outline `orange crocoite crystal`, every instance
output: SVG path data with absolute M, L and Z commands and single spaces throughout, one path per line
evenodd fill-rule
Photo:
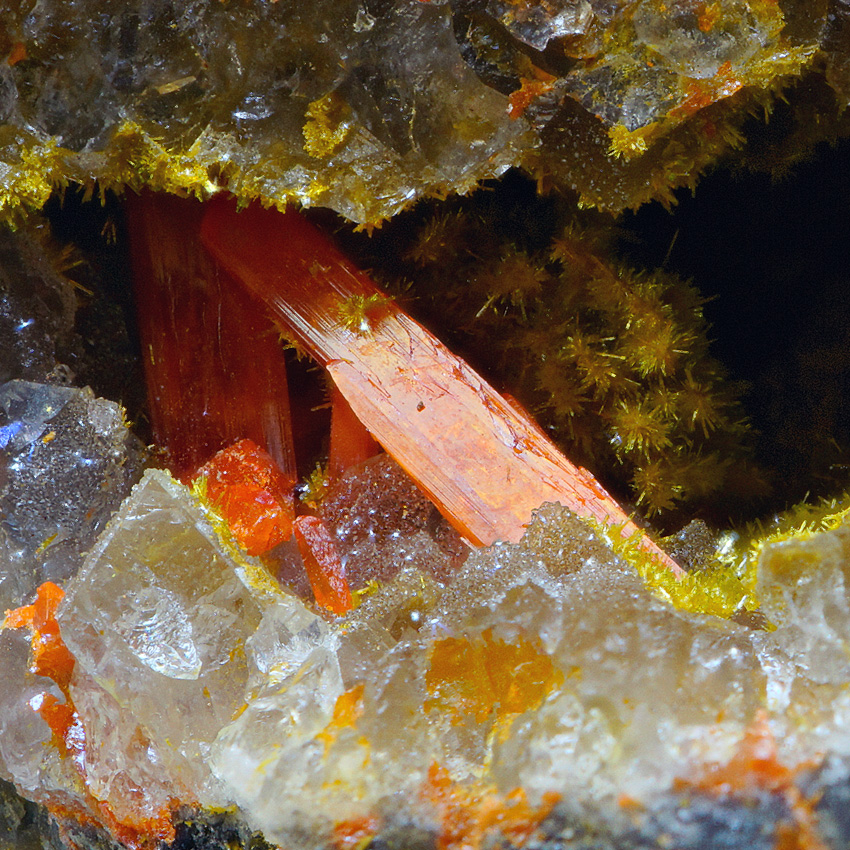
M 205 205 L 193 199 L 145 191 L 140 194 L 126 193 L 134 288 L 152 428 L 157 447 L 165 451 L 172 473 L 184 481 L 218 451 L 246 437 L 264 447 L 288 481 L 297 482 L 285 358 L 277 328 L 247 292 L 211 260 L 198 238 Z
M 379 453 L 380 447 L 363 424 L 354 413 L 345 398 L 334 386 L 331 390 L 331 427 L 328 463 L 328 473 L 331 479 L 336 479 L 343 475 L 348 469 L 365 461 Z
M 682 571 L 624 512 L 587 471 L 576 467 L 477 373 L 379 291 L 365 273 L 356 268 L 321 231 L 295 211 L 281 213 L 254 205 L 239 213 L 232 201 L 220 197 L 210 202 L 201 229 L 202 242 L 227 272 L 265 303 L 281 326 L 324 366 L 360 420 L 465 538 L 477 545 L 519 540 L 535 511 L 544 502 L 560 502 L 580 515 L 619 529 L 624 538 L 633 539 L 650 556 L 680 576 Z M 381 307 L 352 323 L 353 307 L 373 304 Z
M 32 708 L 39 714 L 52 731 L 54 741 L 64 755 L 72 758 L 79 770 L 85 764 L 85 733 L 69 690 L 69 686 L 75 665 L 75 659 L 61 637 L 56 616 L 59 605 L 64 597 L 64 591 L 57 585 L 48 581 L 39 586 L 35 600 L 32 604 L 8 611 L 2 628 L 26 628 L 30 630 L 32 651 L 31 671 L 37 675 L 52 679 L 62 692 L 66 702 L 60 702 L 53 694 L 45 693 L 31 703 Z
M 295 519 L 294 526 L 296 539 L 313 592 L 317 604 L 336 614 L 344 614 L 353 607 L 352 596 L 343 566 L 336 550 L 332 536 L 322 520 L 314 516 L 302 516 Z
M 52 679 L 62 691 L 66 692 L 73 672 L 75 659 L 62 640 L 56 618 L 58 607 L 64 596 L 64 591 L 57 585 L 49 581 L 44 583 L 38 588 L 35 602 L 7 612 L 3 627 L 12 629 L 27 628 L 31 631 L 32 651 L 32 662 L 31 669 L 35 674 Z
M 245 439 L 219 452 L 198 470 L 194 480 L 205 482 L 207 500 L 221 514 L 233 535 L 249 554 L 255 556 L 263 554 L 292 536 L 294 515 L 292 485 L 283 476 L 268 453 L 251 440 Z

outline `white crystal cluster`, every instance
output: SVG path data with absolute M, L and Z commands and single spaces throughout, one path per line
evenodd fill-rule
M 716 618 L 686 614 L 649 595 L 634 572 L 591 530 L 558 505 L 543 507 L 520 545 L 499 544 L 472 554 L 448 585 L 408 564 L 345 619 L 327 620 L 271 581 L 261 565 L 224 543 L 191 492 L 161 471 L 148 471 L 92 549 L 79 573 L 69 583 L 59 618 L 63 638 L 77 659 L 70 690 L 85 731 L 85 756 L 73 765 L 50 745 L 50 732 L 32 708 L 41 693 L 59 693 L 52 683 L 27 672 L 28 643 L 19 632 L 1 632 L 0 663 L 7 686 L 0 696 L 0 771 L 36 800 L 84 800 L 83 778 L 91 795 L 131 822 L 177 800 L 209 806 L 236 804 L 252 827 L 285 846 L 325 846 L 335 822 L 367 815 L 399 816 L 428 827 L 436 815 L 420 795 L 431 767 L 438 764 L 458 783 L 476 779 L 506 794 L 520 785 L 535 804 L 549 791 L 598 802 L 624 793 L 642 800 L 709 763 L 727 761 L 759 710 L 767 708 L 783 759 L 792 764 L 822 751 L 850 753 L 847 644 L 850 609 L 845 591 L 850 533 L 846 527 L 801 541 L 768 545 L 760 559 L 760 591 L 774 632 L 757 632 Z

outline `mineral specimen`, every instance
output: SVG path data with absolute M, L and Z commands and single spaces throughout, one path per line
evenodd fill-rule
M 319 505 L 318 512 L 331 530 L 350 583 L 357 590 L 372 582 L 386 582 L 403 568 L 413 567 L 443 583 L 448 582 L 467 556 L 469 550 L 431 502 L 389 456 L 382 454 L 350 470 L 330 485 Z
M 473 198 L 451 200 L 425 221 L 396 221 L 371 238 L 365 248 L 368 260 L 396 280 L 395 289 L 427 327 L 447 326 L 442 337 L 448 345 L 461 347 L 472 364 L 522 400 L 570 459 L 589 468 L 609 487 L 629 488 L 631 497 L 650 517 L 675 521 L 694 515 L 727 517 L 757 504 L 769 489 L 765 473 L 752 461 L 752 438 L 743 407 L 726 378 L 723 366 L 711 355 L 704 299 L 691 283 L 661 270 L 649 272 L 630 268 L 620 260 L 600 216 L 562 209 L 550 202 L 543 222 L 534 217 L 535 205 L 515 200 L 502 205 Z
M 203 243 L 225 270 L 265 303 L 280 324 L 322 364 L 359 419 L 405 469 L 460 533 L 475 545 L 519 539 L 534 509 L 545 501 L 561 501 L 583 515 L 619 529 L 620 534 L 677 575 L 682 571 L 621 509 L 587 471 L 573 466 L 522 409 L 504 399 L 479 375 L 391 301 L 316 228 L 292 211 L 282 215 L 253 206 L 240 214 L 225 198 L 211 202 L 200 230 Z M 263 250 L 245 251 L 250 239 L 257 239 Z
M 118 407 L 65 387 L 16 381 L 3 385 L 1 509 L 26 521 L 14 544 L 33 567 L 0 586 L 13 605 L 0 636 L 0 776 L 51 810 L 55 825 L 32 837 L 26 818 L 46 820 L 1 787 L 0 838 L 74 848 L 259 846 L 254 829 L 287 847 L 439 850 L 613 848 L 847 847 L 848 756 L 846 514 L 835 508 L 825 530 L 803 529 L 755 548 L 703 553 L 700 568 L 680 581 L 635 568 L 633 547 L 553 504 L 540 509 L 525 533 L 478 535 L 478 539 L 512 538 L 469 554 L 402 472 L 385 457 L 355 466 L 373 451 L 360 428 L 345 451 L 331 449 L 333 486 L 295 526 L 326 530 L 334 553 L 319 564 L 319 578 L 344 578 L 316 610 L 279 587 L 264 570 L 275 564 L 284 580 L 305 567 L 288 541 L 256 560 L 233 543 L 258 551 L 278 540 L 247 522 L 249 502 L 265 503 L 267 476 L 233 512 L 199 500 L 163 471 L 149 471 L 104 530 L 104 523 L 138 473 Z M 748 109 L 768 106 L 791 74 L 824 81 L 834 105 L 847 106 L 846 16 L 842 3 L 752 0 L 701 3 L 461 0 L 436 2 L 174 5 L 138 0 L 111 10 L 85 0 L 45 0 L 0 11 L 0 203 L 6 220 L 67 180 L 211 195 L 227 187 L 242 202 L 325 204 L 370 225 L 425 195 L 464 190 L 514 164 L 598 207 L 615 210 L 671 194 L 734 143 Z M 201 208 L 156 230 L 146 196 L 130 212 L 138 266 L 151 265 L 148 336 L 173 334 L 153 350 L 152 372 L 166 372 L 167 424 L 193 387 L 192 345 L 204 372 L 189 434 L 159 437 L 183 476 L 233 441 L 254 436 L 286 467 L 285 399 L 258 432 L 251 400 L 273 395 L 277 342 L 245 298 L 232 308 L 197 245 Z M 686 446 L 711 458 L 714 435 L 735 430 L 734 406 L 683 354 L 701 325 L 693 300 L 676 314 L 698 319 L 677 331 L 657 281 L 631 280 L 621 336 L 604 322 L 583 337 L 575 328 L 550 362 L 579 374 L 577 387 L 605 413 L 601 436 L 638 467 L 681 425 Z M 2 379 L 51 380 L 74 313 L 68 288 L 35 257 L 7 261 L 0 284 L 0 366 L 17 363 Z M 371 384 L 414 357 L 409 349 L 376 346 L 397 310 L 380 292 L 360 288 L 314 321 L 333 320 L 318 337 L 344 344 L 321 357 L 364 419 Z M 494 257 L 503 268 L 473 310 L 526 320 L 544 283 L 578 269 L 591 253 L 564 240 L 558 256 L 535 263 L 516 245 Z M 442 465 L 476 496 L 499 488 L 469 472 L 475 418 L 466 410 L 456 419 L 461 445 Z M 415 435 L 398 457 L 437 452 L 446 420 L 416 432 L 417 406 L 405 400 L 396 430 Z M 511 448 L 522 455 L 540 431 L 510 400 L 483 392 L 493 419 L 524 429 Z M 682 468 L 640 489 L 649 505 L 678 501 L 686 477 Z M 242 446 L 237 463 L 206 468 L 206 496 L 233 473 L 257 472 L 259 456 Z M 829 111 L 802 128 L 798 99 L 792 147 L 843 131 Z M 475 373 L 443 351 L 413 381 L 415 389 L 434 388 L 447 363 L 470 385 Z M 263 342 L 228 341 L 220 320 L 233 312 L 254 325 Z M 646 380 L 651 392 L 600 399 L 620 357 L 625 385 Z M 622 277 L 591 263 L 590 288 L 620 297 Z M 689 485 L 709 487 L 709 470 L 748 472 L 741 463 L 693 463 Z M 260 252 L 219 230 L 213 242 L 246 263 Z M 319 285 L 335 253 L 312 257 L 308 278 Z M 420 269 L 432 260 L 436 234 L 408 258 Z M 297 317 L 324 295 L 317 285 L 288 311 Z M 268 242 L 265 262 L 298 267 Z M 207 403 L 223 420 L 202 434 Z M 90 469 L 117 485 L 103 498 Z M 171 298 L 180 298 L 193 320 L 181 324 Z M 560 314 L 536 339 L 564 332 Z M 584 309 L 583 322 L 605 311 L 598 301 Z M 456 240 L 445 267 L 460 270 Z M 705 615 L 710 610 L 768 630 Z
M 290 490 L 296 479 L 286 371 L 277 331 L 265 314 L 223 270 L 214 265 L 200 246 L 199 231 L 203 208 L 199 202 L 148 192 L 128 199 L 127 209 L 131 226 L 134 285 L 140 329 L 147 351 L 144 361 L 150 413 L 156 444 L 164 451 L 171 469 L 179 476 L 191 476 L 218 451 L 246 437 L 271 454 Z
M 75 572 L 106 522 L 141 474 L 143 447 L 128 429 L 121 408 L 113 402 L 95 398 L 92 391 L 16 380 L 0 385 L 0 609 L 18 606 L 43 580 L 63 581 Z
M 2 757 L 21 788 L 50 804 L 80 796 L 79 774 L 93 798 L 109 805 L 114 830 L 137 828 L 173 803 L 172 794 L 208 805 L 235 803 L 250 825 L 283 846 L 324 847 L 346 833 L 368 838 L 416 825 L 428 839 L 450 847 L 462 838 L 476 848 L 499 837 L 533 845 L 533 835 L 610 808 L 608 829 L 624 831 L 612 846 L 635 846 L 668 829 L 695 848 L 706 830 L 752 829 L 770 836 L 778 829 L 816 837 L 815 787 L 835 787 L 834 774 L 791 769 L 826 751 L 845 756 L 846 666 L 832 662 L 844 641 L 839 631 L 820 629 L 816 648 L 795 623 L 820 620 L 845 594 L 832 588 L 833 573 L 806 573 L 809 592 L 799 596 L 799 561 L 782 542 L 766 546 L 758 562 L 760 587 L 785 601 L 775 632 L 758 632 L 715 618 L 684 614 L 650 596 L 633 572 L 594 531 L 559 506 L 542 508 L 523 541 L 474 552 L 450 583 L 437 591 L 432 578 L 409 566 L 344 618 L 328 624 L 267 583 L 258 566 L 224 547 L 189 492 L 161 472 L 148 472 L 73 579 L 59 617 L 61 634 L 76 659 L 68 690 L 85 732 L 86 758 L 78 775 L 49 743 L 50 735 L 28 703 L 57 686 L 26 671 L 27 646 L 12 615 L 2 636 L 7 681 L 17 683 L 4 694 Z M 831 560 L 847 528 L 842 525 L 807 542 L 808 561 Z M 691 806 L 692 820 L 684 819 L 680 806 Z
M 698 172 L 737 141 L 748 108 L 768 105 L 787 79 L 813 67 L 819 50 L 838 106 L 846 104 L 844 15 L 829 13 L 826 2 L 807 4 L 749 0 L 664 4 L 656 0 L 554 3 L 459 0 L 453 2 L 321 3 L 306 10 L 293 3 L 193 6 L 178 11 L 168 4 L 137 0 L 108 16 L 89 0 L 52 1 L 9 8 L 3 17 L 0 117 L 7 146 L 1 160 L 0 198 L 4 207 L 42 206 L 52 187 L 68 180 L 140 185 L 207 194 L 223 181 L 239 198 L 329 206 L 354 221 L 373 223 L 393 214 L 421 195 L 464 191 L 514 165 L 523 166 L 548 185 L 574 189 L 586 203 L 617 211 L 655 197 L 669 202 L 673 186 L 694 184 Z
M 301 602 L 281 592 L 257 563 L 222 544 L 192 493 L 161 471 L 148 471 L 91 550 L 79 574 L 70 583 L 60 617 L 61 639 L 73 654 L 71 663 L 60 670 L 36 661 L 33 674 L 19 661 L 26 652 L 19 631 L 8 631 L 30 624 L 37 647 L 43 643 L 48 626 L 58 636 L 51 611 L 31 617 L 24 608 L 7 616 L 2 662 L 10 687 L 4 694 L 3 770 L 36 801 L 106 824 L 120 836 L 172 835 L 171 814 L 176 803 L 220 805 L 230 800 L 207 764 L 210 745 L 259 684 L 297 666 L 322 640 L 328 629 Z M 49 716 L 35 714 L 49 698 L 73 711 L 77 732 L 60 747 L 50 733 L 60 734 Z

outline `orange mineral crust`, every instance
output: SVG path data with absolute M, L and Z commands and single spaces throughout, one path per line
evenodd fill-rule
M 477 723 L 493 722 L 504 734 L 513 718 L 540 705 L 548 694 L 563 683 L 564 677 L 540 646 L 521 636 L 512 642 L 497 638 L 489 628 L 476 640 L 451 637 L 435 642 L 432 648 L 430 666 L 426 675 L 426 684 L 431 697 L 425 704 L 426 710 L 449 712 L 458 723 L 466 716 L 473 716 Z
M 780 761 L 776 740 L 770 728 L 767 711 L 759 710 L 730 760 L 725 764 L 706 767 L 700 776 L 690 780 L 681 780 L 675 784 L 680 788 L 692 788 L 720 797 L 756 798 L 759 793 L 777 794 L 785 802 L 790 813 L 790 820 L 779 822 L 776 827 L 776 850 L 828 850 L 828 846 L 818 833 L 818 823 L 815 809 L 818 799 L 807 799 L 795 782 L 796 777 L 815 766 L 811 760 L 792 768 Z
M 431 498 L 448 520 L 471 542 L 483 546 L 498 540 L 518 541 L 530 520 L 532 511 L 545 502 L 560 502 L 583 516 L 614 527 L 674 572 L 681 572 L 674 562 L 644 535 L 597 482 L 566 459 L 548 440 L 470 367 L 383 295 L 320 231 L 293 210 L 283 214 L 254 205 L 240 213 L 227 199 L 211 202 L 202 226 L 202 241 L 222 266 L 268 306 L 278 323 L 325 367 L 336 385 L 362 423 Z
M 546 794 L 538 807 L 531 806 L 522 789 L 517 789 L 504 796 L 480 783 L 462 785 L 453 780 L 447 770 L 436 764 L 432 764 L 421 792 L 422 798 L 434 808 L 439 826 L 437 842 L 438 850 L 480 850 L 487 846 L 487 838 L 499 834 L 517 846 L 523 846 L 534 834 L 559 799 L 558 794 Z

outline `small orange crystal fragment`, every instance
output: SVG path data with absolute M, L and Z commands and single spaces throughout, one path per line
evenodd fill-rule
M 354 728 L 363 713 L 363 701 L 364 685 L 360 684 L 340 694 L 335 703 L 332 719 L 325 728 L 316 737 L 324 742 L 326 754 L 329 748 L 336 740 L 340 730 L 347 728 Z
M 294 514 L 292 487 L 280 472 L 267 452 L 250 439 L 244 439 L 219 452 L 199 470 L 194 478 L 206 480 L 206 498 L 221 514 L 237 541 L 252 555 L 261 555 L 291 537 Z
M 351 609 L 353 604 L 351 593 L 344 569 L 336 550 L 332 536 L 321 519 L 314 516 L 302 516 L 296 518 L 294 524 L 295 536 L 317 604 L 336 614 L 343 614 Z
M 69 691 L 69 685 L 75 664 L 75 659 L 61 637 L 56 616 L 59 605 L 64 597 L 64 591 L 57 585 L 48 581 L 38 587 L 35 603 L 6 612 L 3 628 L 28 628 L 31 633 L 32 657 L 31 669 L 33 673 L 52 679 L 63 693 L 66 702 L 60 703 L 53 694 L 43 694 L 38 702 L 32 705 L 52 731 L 55 741 L 64 755 L 70 756 L 76 761 L 85 759 L 85 734 Z
M 476 545 L 519 540 L 537 507 L 546 502 L 559 502 L 584 517 L 618 528 L 624 538 L 633 538 L 644 551 L 678 575 L 683 571 L 628 517 L 587 471 L 578 469 L 464 361 L 378 291 L 367 275 L 356 268 L 321 231 L 294 210 L 282 214 L 253 205 L 241 212 L 226 198 L 211 201 L 201 229 L 202 242 L 231 275 L 266 303 L 280 325 L 323 365 L 360 420 L 463 536 Z M 353 326 L 349 319 L 354 305 L 380 304 L 382 308 Z
M 7 63 L 9 66 L 13 66 L 27 58 L 27 52 L 25 44 L 22 42 L 18 41 L 14 43 L 7 59 Z
M 552 90 L 556 78 L 536 68 L 537 73 L 535 79 L 522 78 L 520 88 L 512 92 L 509 96 L 509 105 L 508 114 L 510 118 L 515 120 L 522 116 L 528 107 L 540 96 Z
M 728 764 L 710 767 L 697 780 L 678 780 L 678 788 L 691 788 L 721 796 L 753 797 L 766 791 L 783 797 L 790 810 L 793 820 L 779 825 L 776 838 L 776 850 L 827 850 L 827 846 L 820 837 L 817 826 L 816 800 L 806 799 L 794 780 L 795 775 L 813 767 L 813 763 L 804 763 L 793 769 L 779 762 L 776 741 L 769 726 L 767 711 L 760 709 Z
M 53 679 L 62 691 L 66 691 L 74 669 L 75 659 L 66 646 L 60 635 L 56 614 L 58 607 L 64 596 L 64 591 L 57 585 L 49 581 L 44 583 L 38 588 L 35 603 L 6 612 L 3 628 L 28 628 L 31 632 L 33 659 L 31 669 L 35 674 Z
M 377 818 L 370 816 L 358 817 L 337 823 L 334 827 L 332 843 L 335 850 L 362 850 L 368 846 L 378 831 L 380 825 Z
M 507 840 L 512 846 L 519 847 L 529 841 L 560 798 L 558 794 L 544 794 L 540 807 L 530 805 L 522 789 L 518 788 L 506 795 L 500 794 L 493 789 L 474 783 L 462 786 L 454 781 L 445 768 L 433 763 L 422 789 L 422 798 L 433 806 L 439 821 L 438 850 L 476 850 L 493 845 L 493 838 L 498 837 Z

